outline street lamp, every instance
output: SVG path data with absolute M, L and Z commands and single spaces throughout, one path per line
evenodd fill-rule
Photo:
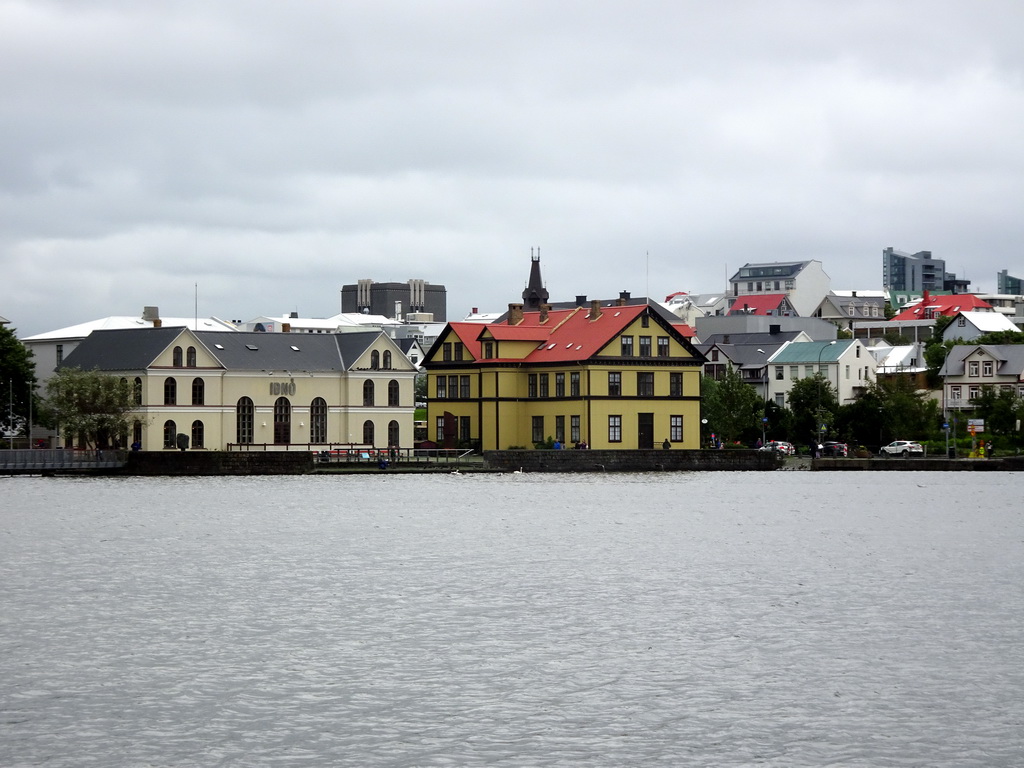
M 816 434 L 817 438 L 816 445 L 821 442 L 821 439 L 824 425 L 820 426 L 817 426 L 817 422 L 819 421 L 821 400 L 821 390 L 819 387 L 818 392 L 818 399 L 815 417 L 816 423 Z M 825 349 L 837 344 L 837 340 L 832 340 L 826 345 L 823 344 L 819 350 L 817 365 L 817 373 L 820 374 L 822 354 Z
M 769 378 L 768 367 L 768 361 L 766 356 L 764 368 L 763 385 L 763 398 L 764 404 L 762 420 L 762 446 L 766 445 L 766 433 L 767 413 L 768 391 Z M 760 354 L 764 355 L 766 354 L 763 349 L 758 348 L 756 351 Z

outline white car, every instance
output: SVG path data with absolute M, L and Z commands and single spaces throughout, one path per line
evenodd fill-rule
M 924 456 L 924 449 L 922 445 L 916 442 L 910 441 L 898 440 L 881 447 L 880 451 L 880 455 L 887 456 L 899 456 L 908 457 L 912 455 L 919 456 Z

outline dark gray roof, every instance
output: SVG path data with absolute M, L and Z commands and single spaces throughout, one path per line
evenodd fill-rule
M 709 335 L 706 339 L 702 339 L 700 346 L 709 346 L 715 344 L 730 344 L 738 346 L 748 345 L 759 346 L 766 349 L 765 345 L 777 347 L 785 342 L 794 340 L 803 331 L 781 331 L 776 333 L 748 333 L 714 334 Z
M 203 331 L 194 334 L 198 341 L 228 370 L 295 371 L 344 371 L 350 369 L 371 344 L 382 335 L 380 331 L 339 334 L 300 334 L 244 332 L 230 333 Z M 87 370 L 144 370 L 187 329 L 179 327 L 94 331 L 64 360 L 61 367 L 77 367 Z
M 83 339 L 58 367 L 63 368 L 80 368 L 84 370 L 144 370 L 183 332 L 183 327 L 161 327 L 106 330 L 96 330 Z M 229 334 L 215 334 L 219 336 Z

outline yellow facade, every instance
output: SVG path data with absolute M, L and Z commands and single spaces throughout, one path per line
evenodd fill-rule
M 582 441 L 594 449 L 661 448 L 667 439 L 671 448 L 695 449 L 700 447 L 700 375 L 703 359 L 677 330 L 646 315 L 614 329 L 593 353 L 579 359 L 534 360 L 539 349 L 554 352 L 573 346 L 558 338 L 558 328 L 553 328 L 549 337 L 538 342 L 539 330 L 528 340 L 502 340 L 499 327 L 467 328 L 465 324 L 450 325 L 424 361 L 428 374 L 428 426 L 430 440 L 444 445 L 445 423 L 451 433 L 453 419 L 455 444 L 489 449 L 530 448 L 539 443 L 557 439 L 570 447 Z M 623 355 L 623 336 L 647 339 L 644 355 Z M 596 332 L 575 318 L 581 329 L 564 331 L 569 337 Z M 445 344 L 461 344 L 461 361 L 445 351 Z M 489 342 L 496 359 L 477 359 Z M 477 332 L 477 339 L 459 338 Z

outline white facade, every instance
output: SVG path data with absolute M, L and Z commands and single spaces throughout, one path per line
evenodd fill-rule
M 830 291 L 830 279 L 817 260 L 803 261 L 747 264 L 742 267 L 730 278 L 729 297 L 742 303 L 742 296 L 754 295 L 785 294 L 790 303 L 799 315 L 805 317 L 811 316 Z
M 836 340 L 838 341 L 792 342 L 780 348 L 769 360 L 768 397 L 781 407 L 788 407 L 789 394 L 795 382 L 801 379 L 812 377 L 819 371 L 837 393 L 837 398 L 840 405 L 848 404 L 857 399 L 867 386 L 876 380 L 877 360 L 859 340 Z

